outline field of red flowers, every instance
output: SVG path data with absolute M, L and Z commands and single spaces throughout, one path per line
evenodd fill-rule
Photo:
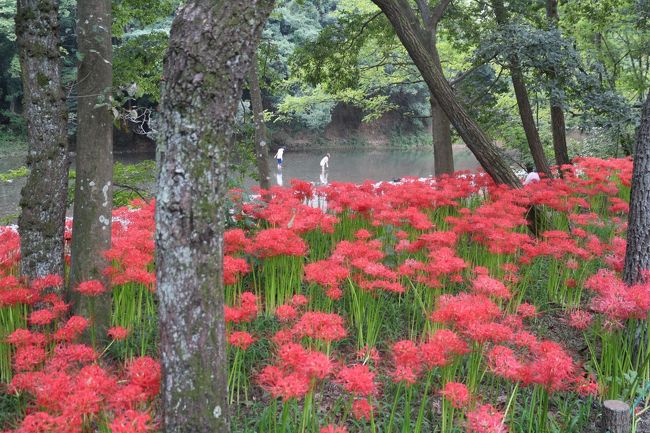
M 406 432 L 534 433 L 590 431 L 597 411 L 592 410 L 601 399 L 619 398 L 635 406 L 637 421 L 647 406 L 650 377 L 650 285 L 625 286 L 621 280 L 632 164 L 630 160 L 581 159 L 564 169 L 564 178 L 537 182 L 518 191 L 494 185 L 486 176 L 466 174 L 427 180 L 405 179 L 399 183 L 333 184 L 317 188 L 301 180 L 246 202 L 240 192 L 232 191 L 232 223 L 224 238 L 229 364 L 229 388 L 234 431 L 283 433 Z M 0 228 L 0 378 L 6 390 L 0 401 L 0 423 L 11 432 L 157 432 L 157 398 L 161 370 L 156 360 L 157 342 L 152 203 L 137 202 L 114 211 L 113 248 L 105 254 L 112 264 L 106 271 L 111 288 L 93 280 L 74 288 L 84 296 L 94 296 L 110 289 L 113 293 L 111 341 L 105 348 L 80 344 L 81 333 L 92 328 L 92 317 L 68 316 L 69 305 L 44 288 L 65 284 L 54 276 L 28 282 L 17 278 L 20 257 L 18 234 L 11 228 Z M 526 221 L 531 204 L 537 208 L 538 235 L 533 237 Z

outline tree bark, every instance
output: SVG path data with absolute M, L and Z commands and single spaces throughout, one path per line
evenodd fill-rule
M 566 164 L 570 164 L 566 139 L 566 130 L 564 112 L 561 100 L 555 96 L 551 90 L 550 100 L 551 120 L 551 124 L 556 164 L 560 167 Z M 551 28 L 557 28 L 559 20 L 558 7 L 558 0 L 546 0 L 546 7 L 547 17 Z M 551 82 L 556 82 L 557 73 L 553 70 L 549 76 Z
M 21 194 L 21 212 L 18 222 L 21 246 L 21 274 L 30 277 L 39 277 L 51 274 L 64 276 L 64 238 L 68 175 L 67 134 L 67 109 L 61 83 L 59 40 L 58 0 L 18 0 L 15 20 L 24 95 L 24 112 L 28 133 L 28 154 L 26 164 L 30 172 Z
M 251 108 L 253 116 L 255 134 L 254 134 L 256 158 L 260 187 L 264 190 L 268 190 L 270 186 L 270 179 L 268 162 L 269 161 L 267 135 L 264 120 L 262 97 L 257 68 L 257 55 L 254 53 L 251 63 L 249 75 L 249 83 L 251 99 Z
M 156 207 L 156 263 L 162 373 L 162 419 L 164 432 L 228 432 L 230 424 L 227 405 L 227 365 L 224 316 L 223 253 L 227 161 L 233 142 L 233 121 L 242 92 L 243 82 L 248 72 L 264 24 L 273 7 L 273 0 L 234 0 L 218 2 L 211 0 L 189 0 L 176 16 L 172 25 L 169 46 L 164 65 L 164 84 L 162 89 L 158 187 Z
M 630 406 L 625 402 L 617 400 L 607 400 L 603 402 L 603 409 L 600 432 L 605 433 L 631 433 L 632 422 Z
M 483 168 L 492 178 L 496 183 L 505 184 L 515 187 L 521 187 L 520 182 L 502 156 L 499 150 L 488 138 L 455 97 L 452 88 L 435 65 L 434 56 L 431 52 L 431 48 L 427 43 L 429 38 L 407 0 L 372 0 L 386 15 L 428 86 L 431 93 L 439 103 L 443 110 L 466 144 L 475 156 Z
M 643 271 L 650 270 L 650 93 L 649 93 L 643 108 L 640 126 L 638 132 L 635 150 L 627 235 L 627 243 L 624 270 L 624 279 L 627 284 L 634 284 L 641 279 Z
M 547 177 L 551 177 L 551 171 L 547 161 L 535 122 L 526 87 L 523 74 L 520 67 L 519 60 L 516 56 L 512 56 L 508 61 L 511 78 L 517 102 L 518 110 L 529 148 L 538 172 L 545 173 Z M 508 14 L 502 0 L 493 0 L 492 5 L 494 10 L 496 22 L 500 26 L 506 25 L 509 21 Z
M 439 176 L 443 174 L 450 174 L 454 172 L 454 166 L 453 151 L 451 139 L 451 125 L 444 111 L 432 94 L 430 98 L 432 121 L 432 132 L 434 156 L 434 175 Z
M 72 288 L 84 281 L 97 279 L 106 281 L 101 272 L 107 265 L 102 253 L 111 247 L 113 146 L 112 79 L 111 0 L 77 0 L 77 30 L 79 50 L 82 58 L 78 66 L 78 113 L 76 171 L 71 258 L 70 284 Z M 110 325 L 111 293 L 107 292 L 97 298 L 74 295 L 76 313 L 92 317 L 93 326 L 100 340 L 104 338 Z

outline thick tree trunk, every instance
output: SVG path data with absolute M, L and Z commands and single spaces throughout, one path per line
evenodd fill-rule
M 95 279 L 103 280 L 102 271 L 106 266 L 103 254 L 111 245 L 113 145 L 113 117 L 111 109 L 112 81 L 111 0 L 77 0 L 77 30 L 79 49 L 82 58 L 78 66 L 78 114 L 75 194 L 72 235 L 70 284 L 72 288 L 84 281 Z M 78 313 L 93 317 L 93 327 L 101 340 L 110 324 L 111 302 L 110 290 L 98 298 L 75 297 L 75 308 Z
M 380 7 L 391 23 L 400 39 L 428 86 L 430 91 L 439 103 L 450 121 L 484 169 L 496 183 L 506 184 L 515 187 L 521 187 L 520 182 L 502 156 L 498 148 L 492 143 L 466 111 L 456 98 L 451 87 L 435 65 L 434 56 L 431 52 L 431 48 L 427 42 L 429 38 L 407 0 L 372 0 L 376 5 Z
M 566 131 L 564 111 L 561 100 L 552 94 L 550 95 L 551 125 L 556 163 L 558 166 L 570 164 L 566 138 Z M 558 6 L 558 0 L 546 0 L 546 7 L 547 16 L 550 27 L 557 27 L 559 21 Z M 549 79 L 554 82 L 557 74 L 551 71 Z
M 262 97 L 257 68 L 257 57 L 255 53 L 253 56 L 249 74 L 249 83 L 251 99 L 251 108 L 253 115 L 255 134 L 254 134 L 256 158 L 260 189 L 268 190 L 270 186 L 270 179 L 268 161 L 269 158 L 267 137 L 263 111 Z
M 434 175 L 439 176 L 443 174 L 450 174 L 454 172 L 454 166 L 453 151 L 451 139 L 451 127 L 450 123 L 441 107 L 432 95 L 430 98 L 432 121 L 432 132 L 434 156 Z
M 21 245 L 21 273 L 32 278 L 52 274 L 64 275 L 64 236 L 68 173 L 67 136 L 67 109 L 60 79 L 59 29 L 58 16 L 58 0 L 17 0 L 16 33 L 19 50 L 24 97 L 23 104 L 29 139 L 27 163 L 30 173 L 23 189 L 20 204 L 22 209 L 18 222 Z
M 273 0 L 233 0 L 222 2 L 211 0 L 189 0 L 174 19 L 164 69 L 164 84 L 162 92 L 158 190 L 156 206 L 156 265 L 161 339 L 160 348 L 163 374 L 161 403 L 164 432 L 190 432 L 221 433 L 230 431 L 227 403 L 227 366 L 224 312 L 223 263 L 223 233 L 224 229 L 227 161 L 233 141 L 233 122 L 242 91 L 242 84 L 247 74 L 264 24 L 273 6 Z
M 624 279 L 626 283 L 633 284 L 639 281 L 643 271 L 650 270 L 650 92 L 643 107 L 641 122 L 638 132 L 634 160 L 630 205 L 627 235 L 627 242 L 624 271 Z
M 551 177 L 551 171 L 547 161 L 535 122 L 526 87 L 523 74 L 521 70 L 518 58 L 513 56 L 509 59 L 509 68 L 516 98 L 520 117 L 530 151 L 536 166 L 537 171 L 545 173 L 547 177 Z M 503 3 L 503 0 L 493 0 L 492 5 L 494 10 L 496 22 L 500 27 L 508 24 L 509 20 L 508 13 Z

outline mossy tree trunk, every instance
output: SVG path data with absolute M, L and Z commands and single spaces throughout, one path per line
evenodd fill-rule
M 28 133 L 28 152 L 26 164 L 30 171 L 20 199 L 21 212 L 18 222 L 21 245 L 21 274 L 30 277 L 38 277 L 50 274 L 64 275 L 64 238 L 68 175 L 67 114 L 65 95 L 61 86 L 61 71 L 59 45 L 58 0 L 18 0 L 15 20 L 24 95 L 23 104 Z
M 78 67 L 78 114 L 75 192 L 71 254 L 70 284 L 72 289 L 81 282 L 93 279 L 105 280 L 101 274 L 107 264 L 102 254 L 111 247 L 113 144 L 112 79 L 111 0 L 77 0 L 77 31 L 79 51 L 81 58 Z M 93 326 L 100 340 L 110 325 L 111 296 L 109 291 L 97 298 L 75 296 L 75 310 L 80 314 L 92 316 Z
M 269 158 L 268 151 L 268 145 L 266 127 L 264 121 L 264 113 L 261 90 L 258 73 L 257 55 L 255 53 L 253 56 L 248 78 L 250 90 L 251 108 L 253 116 L 254 126 L 254 133 L 256 160 L 258 171 L 260 189 L 268 190 L 270 186 L 270 179 L 268 162 Z
M 624 270 L 624 279 L 627 284 L 634 284 L 640 280 L 644 271 L 650 270 L 650 93 L 649 93 L 643 108 L 640 126 L 638 130 L 634 159 L 629 216 L 628 220 L 627 243 Z
M 551 177 L 551 171 L 547 161 L 535 122 L 528 94 L 520 64 L 519 59 L 513 55 L 508 60 L 511 77 L 521 121 L 527 140 L 528 145 L 537 171 L 545 173 L 547 177 Z M 507 11 L 502 0 L 493 0 L 492 5 L 494 10 L 496 22 L 500 26 L 504 26 L 509 23 L 509 19 Z
M 194 432 L 217 433 L 228 432 L 230 424 L 227 405 L 227 365 L 224 316 L 223 253 L 227 161 L 233 142 L 233 121 L 242 92 L 243 82 L 248 73 L 263 26 L 273 7 L 273 0 L 189 0 L 177 14 L 172 25 L 169 46 L 164 65 L 158 162 L 159 170 L 156 210 L 156 253 L 157 293 L 159 302 L 160 348 L 163 374 L 161 403 L 163 432 Z
M 431 93 L 439 103 L 448 118 L 461 137 L 483 168 L 492 178 L 496 183 L 505 184 L 515 187 L 521 187 L 521 183 L 504 159 L 499 149 L 489 139 L 456 98 L 450 85 L 437 67 L 432 52 L 429 35 L 422 25 L 408 0 L 372 0 L 383 11 L 391 23 L 396 33 L 427 84 Z

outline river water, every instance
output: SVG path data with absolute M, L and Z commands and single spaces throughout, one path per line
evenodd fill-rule
M 432 175 L 433 159 L 432 152 L 429 148 L 423 149 L 386 149 L 360 148 L 340 149 L 314 149 L 297 151 L 285 150 L 282 170 L 278 170 L 275 161 L 269 162 L 272 185 L 290 185 L 291 179 L 300 179 L 320 184 L 334 182 L 354 182 L 392 180 L 408 176 L 423 177 Z M 17 179 L 10 183 L 0 181 L 0 222 L 6 222 L 19 213 L 20 192 L 24 184 L 24 179 Z M 477 161 L 465 146 L 455 146 L 453 150 L 456 170 L 475 170 L 478 166 Z M 5 157 L 0 154 L 0 174 L 24 165 L 24 155 L 13 154 Z M 125 163 L 133 163 L 154 158 L 154 154 L 115 153 L 115 160 Z M 319 163 L 321 159 L 328 151 L 330 154 L 329 169 L 323 176 Z M 245 186 L 250 187 L 256 183 L 251 179 L 246 179 Z

